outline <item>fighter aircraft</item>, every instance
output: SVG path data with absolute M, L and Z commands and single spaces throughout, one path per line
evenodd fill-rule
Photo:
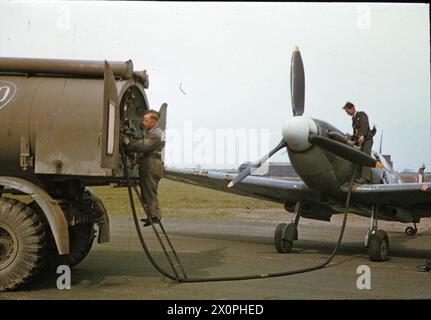
M 294 241 L 298 239 L 297 227 L 300 217 L 328 221 L 333 214 L 347 212 L 370 217 L 370 225 L 365 237 L 364 245 L 369 251 L 370 261 L 384 261 L 388 259 L 389 238 L 386 232 L 378 229 L 378 219 L 396 221 L 404 223 L 414 223 L 415 228 L 409 227 L 405 229 L 407 234 L 417 233 L 416 225 L 423 217 L 431 217 L 431 182 L 405 183 L 380 152 L 373 151 L 371 156 L 348 144 L 346 135 L 332 125 L 324 121 L 304 116 L 305 79 L 303 63 L 298 47 L 293 50 L 291 65 L 291 99 L 293 115 L 282 129 L 282 139 L 276 147 L 256 162 L 243 165 L 238 175 L 233 175 L 201 170 L 166 168 L 166 178 L 251 197 L 283 203 L 286 210 L 295 213 L 290 224 L 282 223 L 277 226 L 274 233 L 275 246 L 278 252 L 287 253 L 292 251 Z M 249 175 L 278 151 L 286 148 L 291 164 L 302 180 L 298 181 L 251 176 Z M 353 182 L 354 173 L 362 166 L 372 167 L 372 181 L 367 184 L 360 184 Z M 346 196 L 351 189 L 350 205 L 346 209 Z

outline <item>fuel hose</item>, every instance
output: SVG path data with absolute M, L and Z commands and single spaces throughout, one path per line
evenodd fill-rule
M 346 199 L 345 206 L 346 209 L 344 215 L 342 224 L 338 238 L 331 255 L 324 261 L 318 265 L 305 268 L 288 271 L 256 274 L 231 276 L 209 277 L 181 277 L 176 274 L 174 275 L 165 270 L 156 262 L 147 245 L 143 236 L 139 223 L 132 191 L 132 187 L 127 167 L 127 159 L 122 146 L 120 145 L 121 154 L 125 177 L 127 184 L 128 194 L 134 222 L 139 240 L 146 255 L 150 262 L 157 271 L 164 276 L 170 279 L 180 283 L 216 282 L 225 281 L 234 281 L 282 277 L 298 274 L 310 272 L 324 268 L 329 265 L 336 255 L 340 247 L 344 233 L 347 220 L 348 211 L 350 204 L 351 194 L 353 183 L 359 165 L 355 165 L 353 174 L 349 183 L 349 188 Z

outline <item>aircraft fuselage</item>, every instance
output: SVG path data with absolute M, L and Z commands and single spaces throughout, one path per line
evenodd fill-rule
M 355 164 L 336 155 L 316 145 L 304 143 L 308 137 L 307 133 L 303 137 L 304 141 L 301 143 L 300 138 L 296 137 L 295 144 L 300 147 L 294 148 L 288 147 L 288 152 L 291 163 L 295 170 L 307 186 L 321 194 L 335 198 L 342 196 L 340 189 L 344 184 L 349 183 L 354 173 L 355 168 Z M 341 135 L 346 135 L 332 125 L 324 121 L 310 118 L 302 117 L 307 120 L 296 120 L 296 122 L 307 122 L 307 124 L 299 124 L 305 126 L 310 127 L 310 131 L 328 138 L 328 132 L 335 132 Z M 381 169 L 372 168 L 373 174 L 373 180 L 380 183 L 384 170 L 388 171 L 389 168 Z M 358 165 L 358 174 L 362 168 Z M 296 128 L 295 131 L 301 131 Z

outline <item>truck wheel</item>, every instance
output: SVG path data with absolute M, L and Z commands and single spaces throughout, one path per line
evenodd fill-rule
M 42 218 L 26 205 L 16 200 L 4 198 L 0 198 L 0 291 L 12 290 L 27 282 L 40 271 L 43 264 L 46 244 L 44 225 Z
M 79 224 L 69 228 L 69 243 L 70 247 L 68 255 L 59 255 L 56 247 L 54 242 L 51 244 L 48 252 L 47 253 L 47 262 L 49 270 L 56 269 L 60 265 L 68 265 L 70 268 L 80 263 L 88 254 L 91 249 L 95 235 L 95 231 L 92 224 Z
M 69 227 L 69 254 L 65 255 L 59 255 L 55 241 L 51 233 L 48 234 L 47 245 L 46 263 L 45 267 L 49 270 L 56 270 L 59 265 L 65 265 L 72 267 L 80 263 L 88 254 L 92 247 L 93 241 L 95 237 L 95 231 L 92 222 L 87 224 L 79 224 Z M 33 201 L 29 206 L 36 212 L 40 212 L 42 214 L 40 207 Z

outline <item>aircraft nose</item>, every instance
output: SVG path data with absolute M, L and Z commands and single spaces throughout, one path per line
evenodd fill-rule
M 287 144 L 289 149 L 293 151 L 301 152 L 309 149 L 312 145 L 308 139 L 310 133 L 318 134 L 318 129 L 316 123 L 310 118 L 302 116 L 296 116 L 289 119 L 284 127 L 283 126 L 282 132 L 283 138 Z

